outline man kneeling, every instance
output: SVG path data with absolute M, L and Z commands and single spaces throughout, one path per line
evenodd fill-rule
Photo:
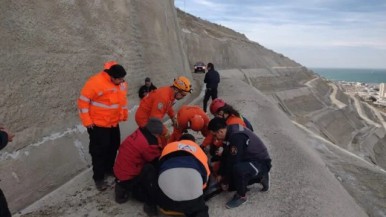
M 181 138 L 181 140 L 167 144 L 167 145 L 162 152 L 159 162 L 160 167 L 159 168 L 157 192 L 157 203 L 162 209 L 171 210 L 184 213 L 188 217 L 209 217 L 208 208 L 205 204 L 203 193 L 203 189 L 206 187 L 210 174 L 207 157 L 201 148 L 194 141 L 194 137 L 189 134 L 184 134 Z
M 152 204 L 154 199 L 153 199 L 151 191 L 153 185 L 156 177 L 156 163 L 161 153 L 161 147 L 159 146 L 157 137 L 163 132 L 163 124 L 158 118 L 150 118 L 147 124 L 144 128 L 139 128 L 126 138 L 124 142 L 120 146 L 118 155 L 114 167 L 114 172 L 117 179 L 115 187 L 115 199 L 117 203 L 123 203 L 127 201 L 131 194 L 136 199 L 143 202 Z
M 234 187 L 237 192 L 231 200 L 226 203 L 226 208 L 234 208 L 241 205 L 247 201 L 246 193 L 247 191 L 247 185 L 255 183 L 261 183 L 263 187 L 262 191 L 267 191 L 269 187 L 269 172 L 271 168 L 271 159 L 266 147 L 259 137 L 247 128 L 237 124 L 233 125 L 227 125 L 224 119 L 216 117 L 209 122 L 208 128 L 217 139 L 224 141 L 224 150 L 221 157 L 221 162 L 219 172 L 217 179 L 224 187 L 224 190 Z

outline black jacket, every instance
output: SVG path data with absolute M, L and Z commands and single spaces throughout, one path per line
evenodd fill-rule
M 261 163 L 268 162 L 272 162 L 266 147 L 259 137 L 247 128 L 236 124 L 227 126 L 227 132 L 225 140 L 224 150 L 221 159 L 220 169 L 219 173 L 226 176 L 228 175 L 227 172 L 231 172 L 234 165 L 240 162 L 257 162 Z
M 210 69 L 206 74 L 204 79 L 204 83 L 206 83 L 206 88 L 215 89 L 218 87 L 218 83 L 220 83 L 220 77 L 218 72 L 213 69 Z
M 145 85 L 141 86 L 138 92 L 138 96 L 142 99 L 143 97 L 147 95 L 147 93 L 152 92 L 150 91 L 154 90 L 158 88 L 152 84 L 150 85 L 152 86 L 148 87 Z

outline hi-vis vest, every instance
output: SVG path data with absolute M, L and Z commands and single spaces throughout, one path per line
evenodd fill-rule
M 107 73 L 103 71 L 90 78 L 86 83 L 81 92 L 81 94 L 78 100 L 78 106 L 80 117 L 84 126 L 94 124 L 101 127 L 114 127 L 118 125 L 119 121 L 124 121 L 128 118 L 127 95 L 127 84 L 125 81 L 118 86 L 111 82 L 110 77 Z
M 208 164 L 208 159 L 206 155 L 199 145 L 198 145 L 192 141 L 188 140 L 180 140 L 182 141 L 178 141 L 167 144 L 163 150 L 160 157 L 160 160 L 167 155 L 177 151 L 184 151 L 189 153 L 193 155 L 204 167 L 206 171 L 206 176 L 207 174 L 206 180 L 203 184 L 203 189 L 205 188 L 209 179 L 210 173 L 210 172 Z

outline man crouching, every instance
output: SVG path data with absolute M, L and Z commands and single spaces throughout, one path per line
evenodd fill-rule
M 267 148 L 257 135 L 248 129 L 238 124 L 227 126 L 226 121 L 222 118 L 216 117 L 209 122 L 208 128 L 217 139 L 225 141 L 224 150 L 221 157 L 221 162 L 217 181 L 221 183 L 226 191 L 230 186 L 235 188 L 236 193 L 232 199 L 226 203 L 226 208 L 234 208 L 244 204 L 247 200 L 246 194 L 248 185 L 255 183 L 261 183 L 263 187 L 262 191 L 267 191 L 269 187 L 269 172 L 271 168 L 271 160 Z
M 193 141 L 195 140 L 193 136 L 189 134 L 184 134 L 180 139 L 180 141 L 169 143 L 163 150 L 159 162 L 160 168 L 159 166 L 157 193 L 157 203 L 162 209 L 185 213 L 184 214 L 188 217 L 209 217 L 208 208 L 205 204 L 203 194 L 203 190 L 207 185 L 210 174 L 207 157 L 201 148 Z

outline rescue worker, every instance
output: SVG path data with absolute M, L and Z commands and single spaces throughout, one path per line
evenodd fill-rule
M 259 137 L 247 128 L 237 124 L 233 125 L 227 125 L 226 121 L 222 118 L 216 117 L 209 122 L 208 128 L 216 138 L 225 142 L 224 150 L 221 159 L 219 174 L 217 177 L 217 181 L 222 184 L 223 190 L 232 189 L 229 186 L 235 187 L 236 193 L 226 204 L 226 208 L 234 208 L 241 205 L 247 201 L 246 193 L 247 191 L 247 185 L 255 183 L 261 183 L 263 187 L 261 191 L 267 191 L 269 188 L 269 172 L 271 168 L 271 159 L 266 147 Z
M 210 110 L 212 114 L 216 117 L 220 117 L 226 120 L 227 125 L 238 124 L 248 128 L 253 131 L 253 129 L 251 125 L 247 119 L 242 117 L 241 116 L 238 111 L 228 104 L 225 103 L 223 99 L 218 98 L 213 100 L 210 106 Z M 204 148 L 209 146 L 210 150 L 209 152 L 212 156 L 211 161 L 211 165 L 213 169 L 214 174 L 216 175 L 219 167 L 219 159 L 221 155 L 223 148 L 222 150 L 223 141 L 214 138 L 212 134 L 208 134 L 204 140 L 202 144 Z
M 163 124 L 158 118 L 150 118 L 147 124 L 144 128 L 139 128 L 126 138 L 120 146 L 116 161 L 114 167 L 114 172 L 116 177 L 115 194 L 115 199 L 117 203 L 124 203 L 129 199 L 130 193 L 136 199 L 143 202 L 154 204 L 155 202 L 148 201 L 152 199 L 149 188 L 153 185 L 156 173 L 155 169 L 156 163 L 161 154 L 161 147 L 159 146 L 157 137 L 163 132 Z
M 14 136 L 14 135 L 4 128 L 5 127 L 0 126 L 0 150 L 4 148 L 7 144 L 13 140 Z M 3 217 L 11 217 L 11 215 L 6 199 L 2 190 L 0 188 L 0 216 Z
M 138 95 L 140 99 L 141 99 L 146 96 L 152 91 L 158 88 L 152 84 L 154 83 L 152 83 L 150 78 L 148 77 L 146 77 L 145 80 L 145 84 L 141 86 L 139 90 L 138 91 Z
M 208 208 L 205 203 L 203 195 L 203 190 L 206 186 L 209 180 L 210 172 L 207 157 L 201 148 L 194 141 L 194 137 L 189 134 L 184 134 L 180 141 L 169 143 L 163 150 L 159 162 L 158 184 L 157 186 L 157 201 L 162 210 L 171 210 L 184 213 L 188 217 L 209 217 Z
M 239 118 L 244 122 L 246 127 L 253 131 L 253 128 L 250 122 L 235 109 L 230 105 L 226 103 L 225 102 L 225 101 L 219 98 L 218 98 L 214 100 L 213 100 L 210 106 L 210 112 L 216 117 L 220 117 L 224 118 L 228 120 L 229 119 L 230 124 L 234 124 L 239 121 L 238 117 Z M 243 125 L 245 125 L 240 122 L 239 124 Z
M 185 97 L 189 93 L 191 92 L 191 84 L 188 78 L 181 76 L 174 80 L 172 86 L 167 86 L 159 88 L 151 92 L 148 96 L 143 98 L 140 103 L 139 107 L 136 112 L 135 117 L 136 122 L 138 126 L 143 128 L 147 123 L 149 118 L 152 117 L 162 120 L 167 112 L 173 123 L 173 126 L 177 126 L 177 119 L 173 107 L 175 100 L 179 100 Z M 168 130 L 164 125 L 164 130 L 160 138 L 162 146 L 165 146 L 169 137 Z
M 177 114 L 177 127 L 174 127 L 173 133 L 171 135 L 168 141 L 168 143 L 176 141 L 181 137 L 184 132 L 185 132 L 189 129 L 191 129 L 195 131 L 201 131 L 201 133 L 204 137 L 208 135 L 208 131 L 207 128 L 209 121 L 209 119 L 207 115 L 199 106 L 193 105 L 182 105 Z
M 126 73 L 125 69 L 115 61 L 105 62 L 104 70 L 93 76 L 85 83 L 78 101 L 78 107 L 81 121 L 86 128 L 90 139 L 89 150 L 92 159 L 93 173 L 93 179 L 98 190 L 101 191 L 106 190 L 107 186 L 106 182 L 104 181 L 105 175 L 113 175 L 113 167 L 117 151 L 120 144 L 120 133 L 119 122 L 126 121 L 128 117 L 127 96 L 127 84 L 124 79 Z
M 212 100 L 216 99 L 217 97 L 217 91 L 218 85 L 220 82 L 220 78 L 219 74 L 214 68 L 214 67 L 213 63 L 208 63 L 207 65 L 207 69 L 208 71 L 205 76 L 204 81 L 205 85 L 206 83 L 206 88 L 204 97 L 203 102 L 203 109 L 206 113 L 207 109 L 207 103 L 210 97 L 212 98 Z

